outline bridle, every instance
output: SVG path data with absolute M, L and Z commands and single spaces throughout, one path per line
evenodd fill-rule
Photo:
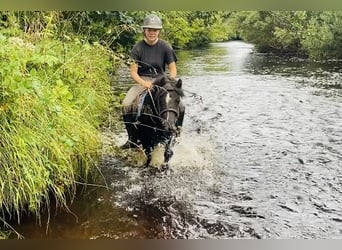
M 165 108 L 167 109 L 162 109 L 164 110 L 160 111 L 159 115 L 161 118 L 163 114 L 167 112 L 169 112 L 167 113 L 171 112 L 175 113 L 177 118 L 179 117 L 179 111 L 175 109 L 171 108 Z
M 168 115 L 166 119 L 162 116 L 166 113 L 170 113 L 170 112 L 174 113 L 176 118 L 175 121 L 177 121 L 180 114 L 179 109 L 178 110 L 173 108 L 165 108 L 159 111 L 152 97 L 152 94 L 150 90 L 148 90 L 148 92 L 151 98 L 153 106 L 154 109 L 156 114 L 157 114 L 159 118 L 162 122 L 162 124 L 166 124 L 164 123 L 168 122 Z M 161 89 L 165 92 L 173 91 L 177 91 L 173 89 L 166 89 L 166 88 L 155 85 L 156 86 L 153 86 Z M 163 93 L 163 92 L 161 92 L 156 96 L 156 100 L 157 98 L 158 100 Z M 170 125 L 172 124 L 168 124 Z M 171 127 L 173 126 L 169 126 Z

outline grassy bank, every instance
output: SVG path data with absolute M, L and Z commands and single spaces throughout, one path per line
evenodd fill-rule
M 98 44 L 89 44 L 75 40 L 64 42 L 46 39 L 42 39 L 21 35 L 14 36 L 0 33 L 0 207 L 1 211 L 0 218 L 5 229 L 7 225 L 6 218 L 13 217 L 19 220 L 22 214 L 33 213 L 39 218 L 41 208 L 48 208 L 51 195 L 57 200 L 58 206 L 66 207 L 66 195 L 75 193 L 75 182 L 84 182 L 90 169 L 94 166 L 98 158 L 100 143 L 99 127 L 108 114 L 111 97 L 110 83 L 107 71 L 113 68 L 113 53 Z

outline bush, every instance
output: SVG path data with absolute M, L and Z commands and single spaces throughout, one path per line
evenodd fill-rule
M 91 45 L 74 40 L 67 43 L 45 39 L 37 42 L 31 42 L 23 37 L 9 37 L 0 34 L 0 206 L 2 214 L 15 215 L 20 221 L 20 216 L 23 211 L 34 213 L 39 217 L 42 206 L 48 207 L 51 193 L 56 199 L 57 205 L 67 208 L 66 195 L 75 193 L 75 182 L 84 181 L 90 169 L 96 162 L 100 145 L 99 127 L 106 117 L 111 97 L 110 81 L 107 72 L 113 66 L 109 60 L 112 55 L 108 50 L 97 44 Z

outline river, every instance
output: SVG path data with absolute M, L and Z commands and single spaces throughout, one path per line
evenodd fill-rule
M 239 41 L 223 43 L 214 43 L 207 49 L 177 52 L 179 75 L 182 79 L 185 92 L 186 115 L 182 133 L 175 146 L 174 155 L 170 163 L 171 171 L 152 174 L 122 159 L 109 154 L 104 155 L 100 168 L 108 187 L 87 188 L 74 202 L 72 208 L 73 214 L 63 213 L 52 214 L 48 229 L 44 223 L 40 226 L 34 220 L 26 219 L 16 229 L 26 238 L 108 238 L 121 239 L 146 238 L 209 239 L 232 238 L 279 238 L 283 239 L 304 238 L 342 238 L 342 131 L 342 65 L 339 61 L 316 62 L 294 58 L 283 58 L 255 53 L 252 45 Z M 125 139 L 125 133 L 121 131 L 104 131 L 105 136 L 112 139 L 110 143 L 120 145 Z M 127 76 L 120 80 L 127 85 Z

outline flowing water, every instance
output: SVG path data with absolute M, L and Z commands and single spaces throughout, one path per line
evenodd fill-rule
M 241 42 L 216 43 L 206 50 L 178 51 L 178 67 L 185 91 L 186 115 L 181 136 L 175 146 L 170 171 L 153 173 L 112 155 L 105 155 L 100 167 L 109 188 L 88 188 L 86 192 L 78 197 L 71 208 L 74 214 L 52 214 L 48 230 L 44 224 L 40 227 L 29 221 L 23 223 L 16 229 L 27 238 L 173 238 L 208 239 L 231 238 L 342 238 L 342 108 L 342 65 L 339 61 L 315 62 L 292 58 L 288 59 L 255 53 L 252 45 Z M 124 131 L 112 133 L 107 131 L 105 135 L 118 145 L 125 141 Z M 123 77 L 122 82 L 128 81 Z

